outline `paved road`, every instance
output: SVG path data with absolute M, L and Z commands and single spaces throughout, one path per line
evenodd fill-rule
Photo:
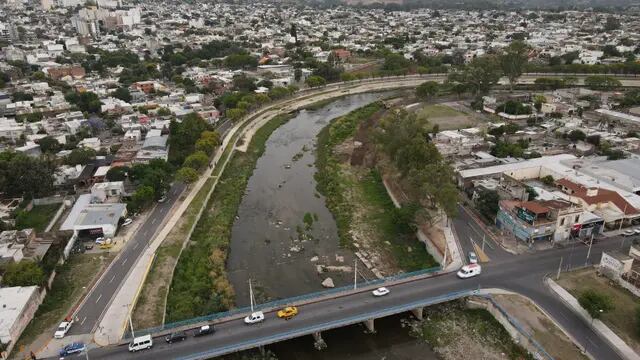
M 542 281 L 544 276 L 555 272 L 562 258 L 566 267 L 584 266 L 588 247 L 580 245 L 563 248 L 557 248 L 524 255 L 514 256 L 496 248 L 493 254 L 496 258 L 483 266 L 483 274 L 476 278 L 461 280 L 450 274 L 389 286 L 391 293 L 384 298 L 374 298 L 369 291 L 364 290 L 340 297 L 300 306 L 300 314 L 290 321 L 279 320 L 272 311 L 267 313 L 265 323 L 249 326 L 236 319 L 216 324 L 217 332 L 211 336 L 199 338 L 189 337 L 185 342 L 168 345 L 160 338 L 154 339 L 154 347 L 150 350 L 134 354 L 128 353 L 126 345 L 108 347 L 90 350 L 91 359 L 111 359 L 206 358 L 205 352 L 220 350 L 236 344 L 250 344 L 272 340 L 274 336 L 293 337 L 317 331 L 316 326 L 323 325 L 326 329 L 338 326 L 337 322 L 352 318 L 374 316 L 388 309 L 459 291 L 483 288 L 501 288 L 511 290 L 528 296 L 546 311 L 597 359 L 615 360 L 620 358 L 609 345 L 597 336 L 590 328 L 547 289 Z M 463 239 L 474 233 L 473 227 L 478 226 L 462 212 L 454 225 L 459 236 Z M 620 248 L 619 239 L 613 238 L 594 244 L 591 253 L 591 261 L 597 261 L 603 249 Z
M 69 335 L 77 335 L 91 333 L 98 324 L 104 311 L 130 270 L 136 262 L 142 252 L 163 222 L 167 214 L 186 186 L 180 183 L 175 183 L 169 190 L 167 194 L 167 201 L 163 203 L 158 203 L 149 215 L 144 223 L 122 249 L 120 255 L 115 259 L 84 300 L 74 315 L 76 322 L 69 331 Z

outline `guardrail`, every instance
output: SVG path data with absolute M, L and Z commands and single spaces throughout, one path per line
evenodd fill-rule
M 208 323 L 222 320 L 226 318 L 230 318 L 242 314 L 249 314 L 251 311 L 250 307 L 242 307 L 223 312 L 216 313 L 166 324 L 159 326 L 135 331 L 136 334 L 156 334 L 173 329 L 191 326 L 196 327 L 197 324 Z M 354 290 L 352 285 L 350 285 L 311 293 L 283 299 L 276 300 L 254 306 L 254 311 L 263 311 L 315 299 L 320 299 L 339 294 L 343 296 L 360 290 Z M 358 283 L 358 287 L 368 287 L 408 279 L 415 277 L 421 277 L 427 275 L 434 274 L 442 270 L 441 266 L 408 273 L 400 274 L 384 278 Z M 130 330 L 123 335 L 125 339 L 131 338 Z

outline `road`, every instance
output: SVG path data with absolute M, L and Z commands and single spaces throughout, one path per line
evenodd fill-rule
M 78 335 L 90 333 L 94 330 L 111 300 L 130 270 L 134 265 L 138 258 L 163 222 L 166 216 L 185 188 L 183 183 L 174 183 L 167 193 L 167 200 L 163 203 L 158 203 L 151 212 L 144 223 L 122 249 L 120 254 L 110 265 L 83 301 L 74 315 L 75 323 L 69 331 L 69 335 Z
M 154 338 L 154 348 L 135 354 L 129 353 L 125 345 L 106 347 L 92 350 L 88 353 L 92 359 L 126 359 L 130 358 L 143 359 L 167 358 L 178 359 L 200 359 L 226 351 L 232 346 L 250 347 L 254 344 L 272 342 L 344 325 L 350 319 L 380 316 L 386 310 L 393 309 L 403 304 L 411 304 L 454 292 L 484 288 L 501 288 L 517 292 L 531 298 L 548 313 L 597 359 L 620 359 L 616 352 L 544 286 L 543 277 L 556 271 L 562 258 L 565 265 L 569 267 L 584 266 L 588 247 L 580 245 L 574 247 L 558 248 L 517 256 L 509 254 L 498 248 L 489 251 L 495 258 L 483 265 L 483 273 L 476 278 L 461 280 L 451 273 L 388 286 L 392 292 L 384 298 L 374 298 L 370 293 L 370 289 L 365 289 L 342 296 L 299 306 L 300 314 L 290 321 L 279 320 L 273 311 L 266 313 L 266 322 L 248 327 L 239 319 L 228 320 L 216 324 L 216 334 L 195 339 L 191 333 L 186 341 L 169 345 L 161 338 Z M 483 231 L 462 212 L 453 224 L 463 247 L 468 247 L 468 238 L 474 236 L 476 230 Z M 591 253 L 591 261 L 598 261 L 603 250 L 620 247 L 617 239 L 613 238 L 594 244 Z

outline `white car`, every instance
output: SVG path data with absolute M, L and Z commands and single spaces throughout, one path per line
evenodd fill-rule
M 380 287 L 373 291 L 372 294 L 377 297 L 385 296 L 385 295 L 389 294 L 390 290 L 388 288 L 384 287 Z
M 156 201 L 159 203 L 163 203 L 167 201 L 167 199 L 166 195 L 164 195 L 159 199 Z
M 624 236 L 632 236 L 636 234 L 634 230 L 626 230 L 621 234 Z
M 95 243 L 99 245 L 108 244 L 112 243 L 111 242 L 111 238 L 100 237 L 96 239 Z
M 73 322 L 74 321 L 63 321 L 58 327 L 55 332 L 54 334 L 54 338 L 60 339 L 64 338 L 64 337 L 69 330 Z
M 480 274 L 481 274 L 481 267 L 478 263 L 474 264 L 465 265 L 457 272 L 457 276 L 462 279 L 464 279 L 476 276 Z
M 638 228 L 633 229 L 634 233 L 636 234 L 640 234 L 640 227 Z
M 262 311 L 256 311 L 258 312 L 254 312 L 246 317 L 244 319 L 245 324 L 253 324 L 258 323 L 263 321 L 265 317 Z
M 468 253 L 468 255 L 469 263 L 473 264 L 478 263 L 478 259 L 476 253 L 472 251 Z
M 131 218 L 127 218 L 127 220 L 126 218 L 122 224 L 122 226 L 127 226 L 131 224 L 132 224 L 133 220 Z

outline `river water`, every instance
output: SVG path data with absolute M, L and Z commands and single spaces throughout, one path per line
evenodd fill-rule
M 336 224 L 325 204 L 325 198 L 316 191 L 314 151 L 317 133 L 333 119 L 377 100 L 388 97 L 390 93 L 348 95 L 316 110 L 302 110 L 288 122 L 273 132 L 266 144 L 265 153 L 258 161 L 238 211 L 238 217 L 234 223 L 227 266 L 230 280 L 236 292 L 236 306 L 249 306 L 249 278 L 252 283 L 255 296 L 258 302 L 295 296 L 323 290 L 321 282 L 329 276 L 337 287 L 353 283 L 353 273 L 349 267 L 353 266 L 354 256 L 351 251 L 339 247 Z M 317 352 L 310 336 L 278 344 L 273 348 L 281 359 L 436 359 L 427 344 L 413 339 L 400 326 L 399 316 L 377 321 L 378 334 L 364 334 L 359 325 L 327 332 L 323 336 L 329 345 L 329 349 Z M 334 266 L 336 270 L 318 274 L 317 265 Z M 308 228 L 304 221 L 305 213 L 314 222 Z

